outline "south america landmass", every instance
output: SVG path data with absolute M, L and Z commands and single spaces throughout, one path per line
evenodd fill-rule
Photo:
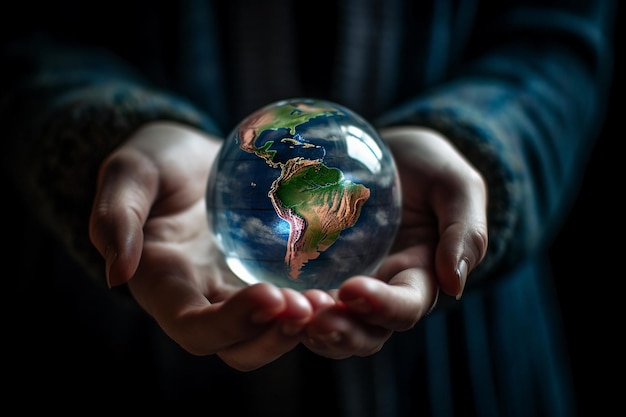
M 361 184 L 356 184 L 345 180 L 341 171 L 335 168 L 330 168 L 318 161 L 307 160 L 302 158 L 289 159 L 283 166 L 280 176 L 272 185 L 269 195 L 278 216 L 290 223 L 290 232 L 285 259 L 291 278 L 297 279 L 305 263 L 318 257 L 320 253 L 328 249 L 337 239 L 344 229 L 354 226 L 359 217 L 361 208 L 370 195 L 370 190 Z
M 279 176 L 271 185 L 268 195 L 278 216 L 289 223 L 290 229 L 285 258 L 285 262 L 290 278 L 297 280 L 305 264 L 327 250 L 339 237 L 342 231 L 355 225 L 360 215 L 361 209 L 370 195 L 370 190 L 363 185 L 347 181 L 340 169 L 328 167 L 319 159 L 312 160 L 299 157 L 289 159 L 284 162 L 277 162 L 273 160 L 275 153 L 271 148 L 273 141 L 267 141 L 262 147 L 257 147 L 255 142 L 264 131 L 288 128 L 292 137 L 282 139 L 297 142 L 296 128 L 316 117 L 331 117 L 339 113 L 335 108 L 312 106 L 302 102 L 292 106 L 280 106 L 269 111 L 259 111 L 251 116 L 239 128 L 237 139 L 242 150 L 255 154 L 265 160 L 268 165 L 281 171 Z

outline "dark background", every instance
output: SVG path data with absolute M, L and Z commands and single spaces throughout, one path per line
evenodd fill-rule
M 626 354 L 622 340 L 625 327 L 622 321 L 624 314 L 620 307 L 626 304 L 622 299 L 624 292 L 621 285 L 626 277 L 626 237 L 624 233 L 624 211 L 623 194 L 626 190 L 625 179 L 626 162 L 618 142 L 624 142 L 625 136 L 623 127 L 626 117 L 622 106 L 618 101 L 622 98 L 624 66 L 623 58 L 624 14 L 623 10 L 626 4 L 618 2 L 618 17 L 615 36 L 616 62 L 608 115 L 601 136 L 592 156 L 586 172 L 582 189 L 571 213 L 551 252 L 569 345 L 569 353 L 575 378 L 576 390 L 581 409 L 580 416 L 602 416 L 619 414 L 625 397 L 621 358 Z
M 570 357 L 575 380 L 575 386 L 580 406 L 580 417 L 614 415 L 622 406 L 625 397 L 621 358 L 626 352 L 622 341 L 624 330 L 622 305 L 626 305 L 621 284 L 626 277 L 626 237 L 624 230 L 622 194 L 626 189 L 624 181 L 626 162 L 617 144 L 626 138 L 622 126 L 626 118 L 618 102 L 623 91 L 622 75 L 624 71 L 623 56 L 624 14 L 622 6 L 618 11 L 618 18 L 615 35 L 616 62 L 614 72 L 614 80 L 607 118 L 598 143 L 590 160 L 579 196 L 551 252 L 565 328 L 569 343 L 566 354 Z M 2 306 L 10 311 L 4 315 L 6 323 L 3 327 L 4 346 L 21 351 L 26 343 L 33 350 L 46 356 L 45 360 L 57 360 L 62 367 L 63 355 L 50 355 L 50 349 L 62 335 L 43 337 L 39 334 L 62 313 L 48 312 L 48 318 L 38 318 L 40 327 L 28 335 L 12 330 L 10 325 L 16 317 L 33 313 L 33 300 L 29 291 L 12 291 L 14 255 L 6 245 L 2 256 L 5 260 L 3 272 L 5 301 Z M 20 213 L 11 212 L 5 215 L 5 211 L 12 209 L 6 200 L 2 205 L 2 217 L 5 221 L 5 231 L 20 226 Z M 23 367 L 17 354 L 12 356 L 10 348 L 2 362 L 7 369 L 11 364 Z M 10 373 L 4 375 L 6 383 L 15 386 L 24 369 L 17 369 L 14 376 Z M 113 358 L 103 366 L 117 366 L 123 370 L 124 364 L 116 364 Z M 46 297 L 48 288 L 38 288 L 41 297 Z M 21 339 L 15 341 L 11 334 L 22 335 Z M 98 357 L 97 352 L 90 352 L 94 357 Z M 93 387 L 97 393 L 102 388 Z M 52 327 L 51 332 L 60 330 Z M 35 380 L 28 385 L 39 383 Z

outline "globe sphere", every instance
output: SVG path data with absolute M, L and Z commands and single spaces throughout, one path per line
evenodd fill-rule
M 254 112 L 240 122 L 226 138 L 212 167 L 206 191 L 206 203 L 209 223 L 212 233 L 231 271 L 245 283 L 268 282 L 280 287 L 292 288 L 300 291 L 313 288 L 326 290 L 336 288 L 350 276 L 374 273 L 390 249 L 399 227 L 401 212 L 401 195 L 398 172 L 390 151 L 373 127 L 360 116 L 346 107 L 328 101 L 309 98 L 296 98 L 272 103 Z

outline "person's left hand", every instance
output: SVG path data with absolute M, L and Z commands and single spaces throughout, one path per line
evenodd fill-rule
M 436 305 L 440 289 L 447 295 L 460 298 L 468 275 L 484 257 L 487 247 L 487 190 L 483 177 L 440 133 L 417 127 L 400 127 L 381 130 L 381 135 L 390 147 L 398 166 L 403 196 L 403 209 L 401 225 L 392 250 L 373 277 L 362 276 L 352 277 L 343 283 L 338 290 L 327 292 L 309 290 L 304 292 L 317 312 L 307 327 L 303 342 L 311 351 L 326 357 L 339 359 L 354 356 L 368 356 L 379 351 L 393 333 L 410 329 Z

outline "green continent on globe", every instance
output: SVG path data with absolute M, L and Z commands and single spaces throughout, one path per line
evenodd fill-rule
M 316 106 L 301 102 L 273 108 L 269 111 L 261 110 L 251 116 L 248 121 L 240 126 L 237 137 L 241 149 L 264 159 L 270 166 L 281 170 L 279 177 L 272 184 L 268 195 L 278 216 L 289 223 L 290 229 L 285 260 L 291 278 L 297 280 L 304 265 L 310 260 L 317 258 L 320 252 L 327 250 L 338 238 L 342 230 L 354 226 L 359 217 L 361 208 L 370 196 L 370 190 L 362 184 L 356 184 L 345 179 L 342 170 L 328 167 L 319 159 L 311 160 L 296 156 L 283 162 L 274 162 L 275 151 L 271 149 L 274 141 L 268 141 L 261 147 L 255 146 L 256 139 L 266 130 L 288 129 L 292 136 L 296 134 L 297 127 L 316 117 L 331 117 L 340 113 L 336 108 Z M 288 137 L 281 140 L 298 142 L 294 137 Z

